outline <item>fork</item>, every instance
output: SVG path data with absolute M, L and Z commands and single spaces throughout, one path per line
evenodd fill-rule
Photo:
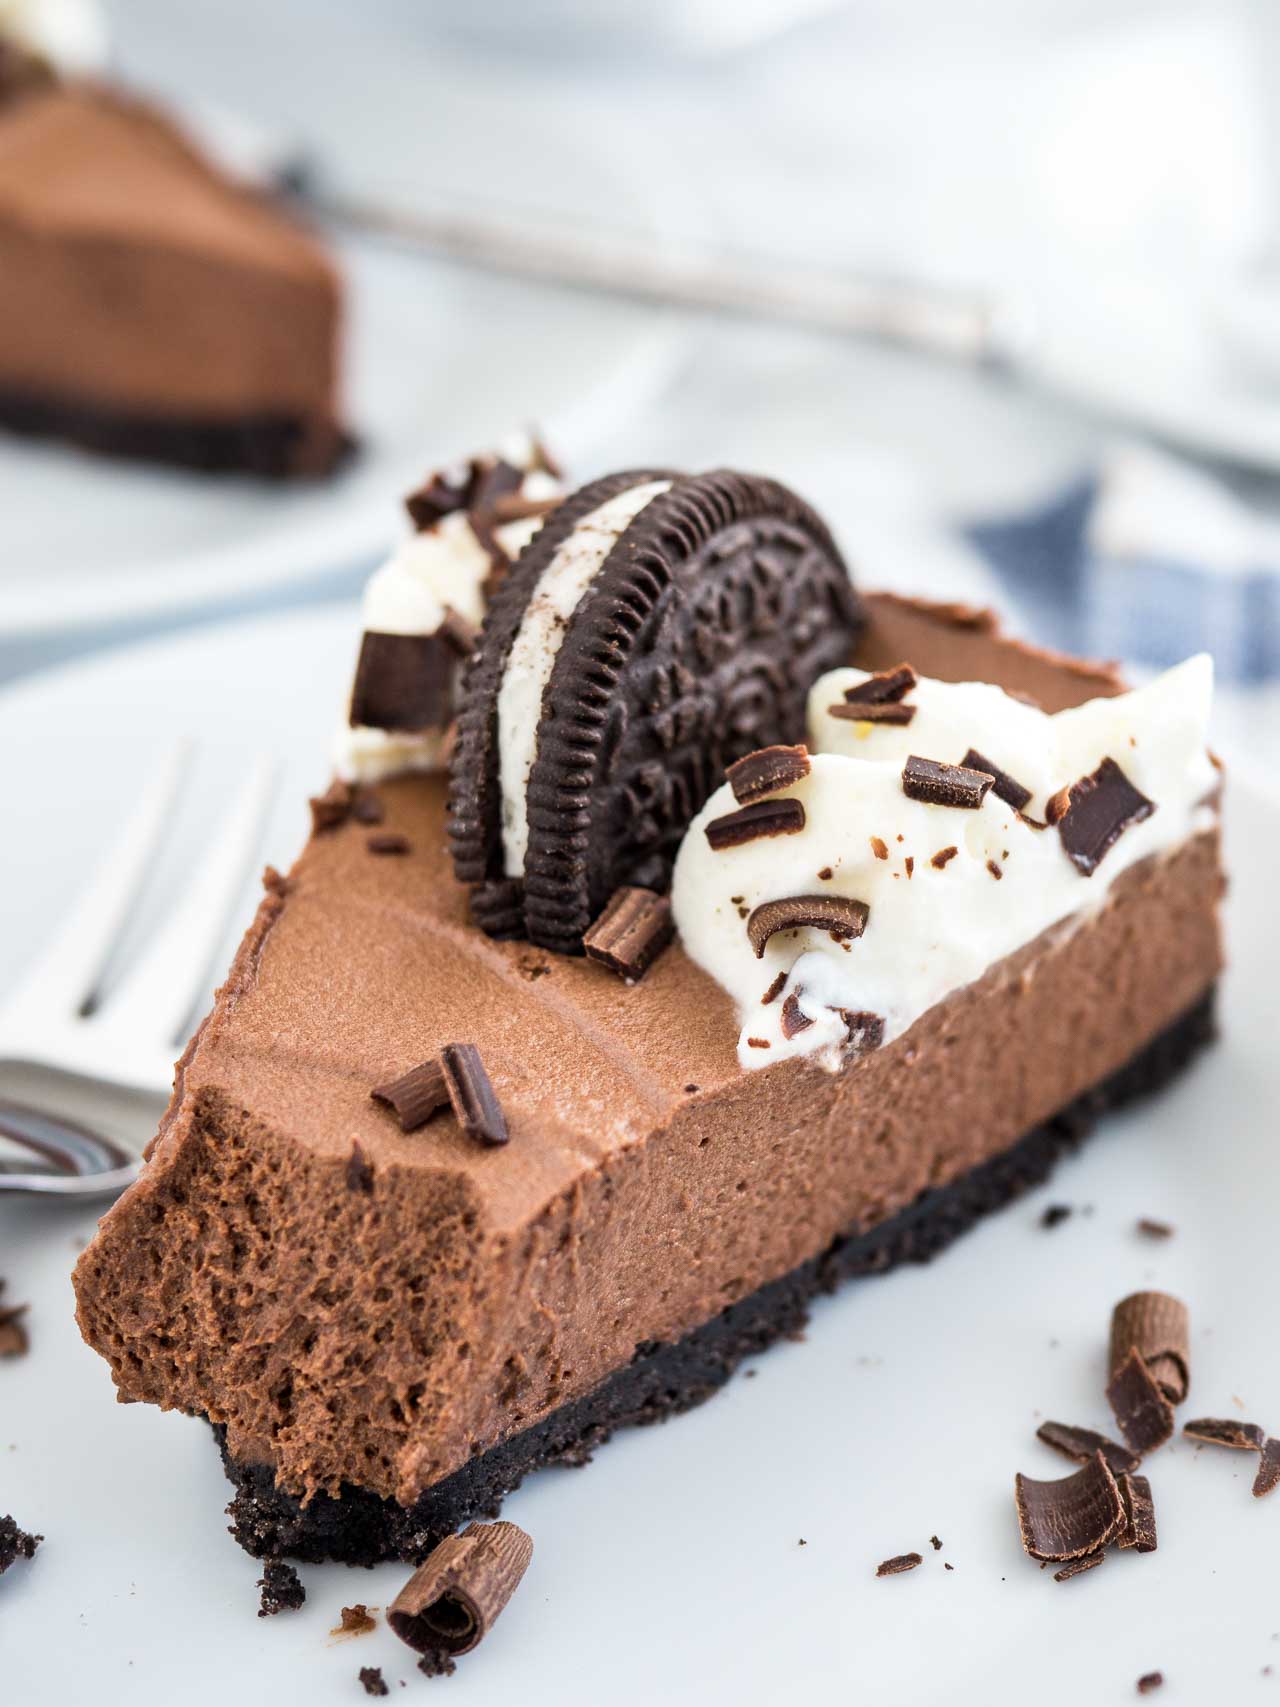
M 23 981 L 0 1005 L 0 1064 L 23 1063 L 103 1085 L 167 1095 L 180 1031 L 206 989 L 211 962 L 243 889 L 275 791 L 276 767 L 267 760 L 258 761 L 238 790 L 221 829 L 168 918 L 116 989 L 99 1003 L 96 998 L 100 976 L 142 892 L 149 869 L 168 832 L 172 804 L 190 764 L 192 744 L 177 745 L 141 792 L 119 839 Z M 121 1190 L 137 1170 L 137 1159 L 76 1123 L 0 1101 L 0 1132 L 71 1172 L 22 1174 L 0 1170 L 0 1192 L 25 1191 L 88 1196 Z

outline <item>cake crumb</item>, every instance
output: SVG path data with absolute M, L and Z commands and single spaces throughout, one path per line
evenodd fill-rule
M 259 1582 L 261 1593 L 258 1617 L 272 1616 L 283 1610 L 295 1610 L 302 1606 L 306 1597 L 306 1591 L 294 1567 L 282 1561 L 272 1560 L 265 1565 L 263 1575 Z
M 4 1573 L 19 1557 L 30 1561 L 44 1538 L 40 1535 L 27 1533 L 20 1529 L 11 1514 L 0 1517 L 0 1574 Z
M 418 1668 L 426 1677 L 451 1676 L 457 1671 L 455 1661 L 444 1649 L 426 1651 L 418 1662 Z
M 386 1697 L 389 1693 L 388 1687 L 384 1679 L 380 1667 L 361 1667 L 358 1674 L 358 1678 L 367 1696 L 376 1697 Z

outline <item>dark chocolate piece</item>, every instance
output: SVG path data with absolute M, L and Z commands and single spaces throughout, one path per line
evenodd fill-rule
M 880 860 L 887 860 L 889 856 L 889 850 L 887 844 L 879 836 L 870 836 L 869 841 L 874 857 Z
M 1057 1203 L 1046 1206 L 1040 1217 L 1040 1227 L 1050 1230 L 1059 1225 L 1074 1213 L 1071 1205 Z
M 1280 1482 L 1280 1439 L 1268 1437 L 1263 1448 L 1258 1470 L 1252 1488 L 1253 1497 L 1263 1497 L 1271 1492 Z
M 346 1183 L 349 1190 L 367 1193 L 372 1191 L 374 1176 L 373 1170 L 357 1140 L 353 1140 L 351 1153 L 348 1159 L 346 1171 Z
M 470 1044 L 449 1044 L 442 1049 L 440 1059 L 446 1086 L 455 1116 L 463 1130 L 483 1142 L 492 1145 L 506 1144 L 509 1138 L 506 1122 L 492 1085 L 477 1048 Z
M 895 703 L 901 701 L 907 692 L 915 687 L 918 679 L 915 671 L 909 663 L 904 662 L 890 670 L 875 673 L 844 691 L 844 700 L 850 704 L 876 704 Z
M 937 1535 L 930 1536 L 930 1544 L 935 1551 L 939 1551 L 943 1548 L 943 1543 Z
M 1164 1680 L 1163 1673 L 1157 1670 L 1143 1675 L 1137 1681 L 1136 1688 L 1139 1695 L 1145 1695 L 1153 1692 L 1163 1686 Z
M 1145 1361 L 1170 1404 L 1178 1405 L 1185 1399 L 1189 1385 L 1189 1324 L 1186 1306 L 1179 1300 L 1165 1293 L 1150 1291 L 1130 1295 L 1117 1304 L 1113 1313 L 1108 1367 L 1113 1374 L 1122 1366 L 1131 1349 L 1136 1349 Z
M 1106 1388 L 1106 1394 L 1123 1437 L 1132 1450 L 1140 1456 L 1144 1456 L 1168 1440 L 1173 1433 L 1173 1410 L 1139 1352 L 1132 1349 L 1126 1360 L 1112 1376 Z
M 809 927 L 827 931 L 837 940 L 853 940 L 862 935 L 869 917 L 869 907 L 861 901 L 837 895 L 806 895 L 785 898 L 763 903 L 752 910 L 747 921 L 747 933 L 757 958 L 762 958 L 768 941 L 775 933 L 802 927 Z
M 1037 1481 L 1019 1473 L 1015 1478 L 1015 1494 L 1020 1532 L 1025 1551 L 1036 1560 L 1065 1563 L 1099 1551 L 1118 1536 L 1125 1520 L 1119 1487 L 1101 1451 L 1073 1476 L 1050 1482 Z
M 782 970 L 771 983 L 761 998 L 762 1005 L 769 1005 L 775 1000 L 785 986 L 789 973 Z
M 432 1648 L 426 1651 L 418 1662 L 418 1668 L 426 1677 L 452 1676 L 456 1671 L 456 1664 L 446 1649 Z
M 987 772 L 945 764 L 915 755 L 909 755 L 905 763 L 902 774 L 902 788 L 906 797 L 922 802 L 959 809 L 979 809 L 992 785 L 993 779 Z
M 436 525 L 447 516 L 462 511 L 492 511 L 500 497 L 519 492 L 525 478 L 524 471 L 500 458 L 478 455 L 466 463 L 433 472 L 422 485 L 406 497 L 405 506 L 417 530 L 424 531 Z
M 380 1667 L 360 1667 L 358 1675 L 358 1680 L 363 1687 L 365 1694 L 372 1697 L 386 1697 L 389 1693 L 388 1686 L 384 1679 Z
M 1200 1442 L 1236 1449 L 1262 1452 L 1267 1438 L 1266 1432 L 1260 1425 L 1228 1418 L 1200 1418 L 1186 1422 L 1183 1426 L 1183 1434 Z
M 827 707 L 828 714 L 838 720 L 897 726 L 907 726 L 913 721 L 917 707 L 911 704 L 867 702 L 835 703 Z
M 1125 829 L 1148 818 L 1155 810 L 1155 804 L 1133 787 L 1115 760 L 1105 756 L 1096 770 L 1053 797 L 1046 809 L 1050 823 L 1056 823 L 1065 852 L 1083 876 L 1089 877 Z
M 740 805 L 747 805 L 796 784 L 811 772 L 810 758 L 806 746 L 776 744 L 747 755 L 727 767 L 725 774 L 735 798 Z
M 261 1591 L 258 1617 L 273 1616 L 284 1610 L 297 1610 L 304 1604 L 306 1596 L 305 1588 L 293 1566 L 280 1560 L 271 1560 L 266 1563 L 259 1584 Z
M 959 850 L 956 845 L 951 845 L 935 852 L 930 861 L 931 866 L 939 870 L 944 869 L 951 859 L 957 856 Z
M 799 990 L 789 993 L 783 1005 L 781 1016 L 781 1028 L 784 1038 L 791 1039 L 816 1023 L 801 1009 L 799 998 Z
M 387 1611 L 387 1622 L 398 1637 L 422 1653 L 441 1652 L 455 1657 L 469 1652 L 484 1638 L 520 1583 L 532 1555 L 532 1540 L 523 1530 L 508 1522 L 473 1523 L 461 1533 L 441 1542 L 396 1597 Z
M 875 1574 L 878 1577 L 885 1577 L 904 1573 L 914 1569 L 922 1563 L 922 1556 L 916 1551 L 886 1559 L 877 1566 Z
M 1105 1555 L 1102 1549 L 1073 1559 L 1054 1573 L 1053 1581 L 1060 1583 L 1067 1581 L 1103 1563 Z
M 803 804 L 791 797 L 758 801 L 712 820 L 705 825 L 705 835 L 712 850 L 721 851 L 761 838 L 798 833 L 805 828 L 806 816 Z
M 366 837 L 366 848 L 372 854 L 380 856 L 403 856 L 411 852 L 411 843 L 405 835 L 397 832 L 375 832 Z
M 0 1516 L 0 1574 L 4 1573 L 19 1558 L 31 1560 L 44 1538 L 42 1535 L 28 1533 L 20 1529 L 12 1515 Z
M 452 646 L 438 634 L 411 635 L 364 631 L 351 699 L 349 718 L 351 726 L 365 726 L 400 732 L 414 732 L 443 729 L 452 715 L 452 692 L 458 658 Z
M 363 785 L 355 789 L 351 803 L 351 816 L 357 822 L 366 826 L 378 825 L 384 821 L 385 811 L 380 797 L 373 788 Z
M 885 1023 L 883 1017 L 869 1011 L 840 1009 L 840 1013 L 846 1024 L 849 1044 L 860 1054 L 880 1048 L 883 1042 Z
M 992 777 L 991 792 L 1017 812 L 1022 810 L 1033 796 L 1031 792 L 975 749 L 970 747 L 960 762 L 962 767 L 987 774 Z
M 339 827 L 346 822 L 351 810 L 354 792 L 348 783 L 335 779 L 323 795 L 309 798 L 312 821 L 312 834 L 319 834 Z
M 633 886 L 623 886 L 616 891 L 602 913 L 589 928 L 583 939 L 586 955 L 629 981 L 638 980 L 673 938 L 675 929 L 669 899 L 650 890 Z
M 449 1096 L 440 1062 L 433 1058 L 419 1064 L 394 1080 L 373 1088 L 370 1093 L 371 1098 L 391 1108 L 397 1117 L 402 1131 L 409 1132 L 418 1129 L 440 1108 L 448 1104 Z
M 1171 1224 L 1147 1217 L 1141 1217 L 1136 1224 L 1138 1232 L 1146 1237 L 1156 1240 L 1164 1240 L 1173 1236 L 1175 1229 Z
M 1037 1428 L 1037 1437 L 1051 1447 L 1078 1463 L 1087 1463 L 1100 1451 L 1103 1455 L 1110 1469 L 1118 1477 L 1136 1469 L 1140 1461 L 1137 1455 L 1128 1448 L 1093 1430 L 1047 1420 Z
M 1003 875 L 1003 871 L 999 864 L 994 860 L 989 858 L 986 862 L 986 868 L 993 878 L 997 880 L 1002 880 Z
M 1125 1510 L 1125 1525 L 1118 1538 L 1118 1545 L 1123 1550 L 1132 1549 L 1142 1554 L 1157 1550 L 1157 1537 L 1154 1507 L 1149 1479 L 1141 1474 L 1125 1473 L 1117 1477 Z

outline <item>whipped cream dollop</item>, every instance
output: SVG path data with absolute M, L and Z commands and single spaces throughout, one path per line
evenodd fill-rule
M 94 0 L 0 0 L 0 39 L 9 40 L 57 72 L 69 76 L 82 76 L 102 71 L 108 59 L 108 31 L 102 7 Z
M 361 634 L 424 636 L 439 633 L 450 611 L 478 630 L 487 609 L 486 587 L 494 568 L 494 550 L 511 563 L 543 524 L 544 515 L 521 517 L 477 532 L 475 514 L 460 507 L 404 540 L 371 576 L 362 598 Z M 399 772 L 441 770 L 447 763 L 446 728 L 405 730 L 353 723 L 348 712 L 336 734 L 332 757 L 337 775 L 345 781 L 373 783 Z M 540 448 L 530 437 L 520 436 L 504 441 L 487 461 L 500 461 L 522 472 L 516 496 L 534 503 L 558 499 L 564 493 L 560 481 L 546 468 Z M 443 473 L 440 480 L 461 490 L 469 475 L 465 465 Z
M 714 850 L 706 826 L 739 808 L 728 783 L 720 788 L 693 821 L 680 847 L 671 890 L 675 922 L 687 953 L 734 998 L 740 1016 L 739 1062 L 747 1070 L 803 1054 L 836 1071 L 856 1053 L 900 1036 L 931 1007 L 1052 926 L 1098 908 L 1114 880 L 1139 860 L 1175 847 L 1213 821 L 1216 773 L 1205 746 L 1212 693 L 1212 660 L 1200 654 L 1141 688 L 1050 715 L 984 682 L 950 684 L 921 677 L 905 698 L 916 710 L 907 725 L 836 718 L 828 709 L 867 676 L 853 668 L 831 672 L 814 685 L 807 710 L 811 772 L 768 800 L 794 798 L 804 806 L 803 829 Z M 1094 772 L 1108 757 L 1155 807 L 1147 817 L 1128 823 L 1087 877 L 1073 861 L 1057 828 L 1044 822 L 1050 797 Z M 926 802 L 903 793 L 903 765 L 910 754 L 957 766 L 972 748 L 1031 794 L 1017 811 L 992 788 L 977 809 Z M 866 907 L 866 925 L 857 937 L 805 926 L 774 933 L 757 958 L 746 921 L 761 903 L 799 896 L 840 896 Z

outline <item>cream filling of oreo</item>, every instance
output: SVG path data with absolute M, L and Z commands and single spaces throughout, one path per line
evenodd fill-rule
M 538 579 L 518 629 L 503 674 L 497 702 L 499 773 L 504 871 L 509 879 L 523 876 L 529 836 L 527 786 L 536 756 L 543 698 L 573 614 L 615 544 L 639 514 L 655 498 L 668 491 L 672 482 L 658 479 L 623 490 L 586 515 L 563 541 Z

